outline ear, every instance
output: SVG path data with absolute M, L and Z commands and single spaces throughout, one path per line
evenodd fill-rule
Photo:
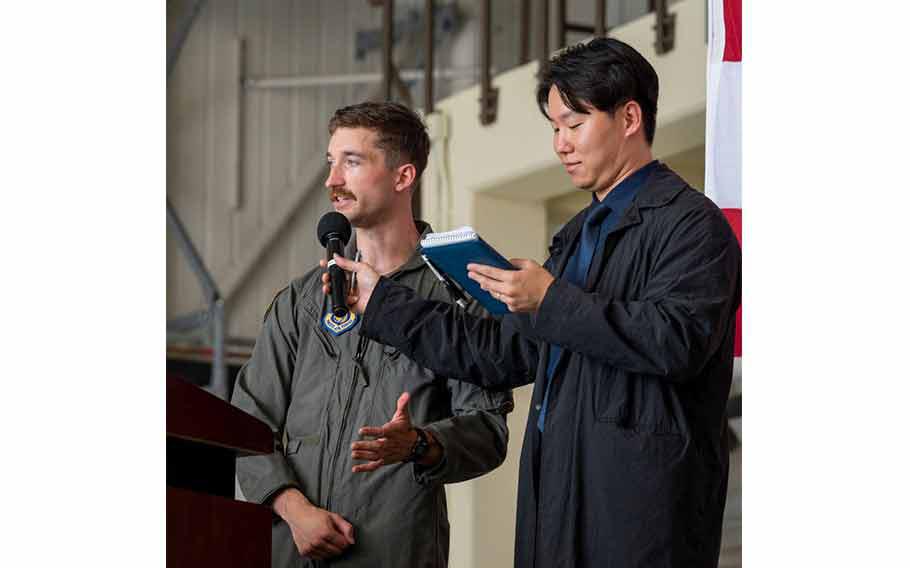
M 396 171 L 396 175 L 395 192 L 402 192 L 412 188 L 416 180 L 416 169 L 412 163 L 407 163 L 398 167 Z
M 641 106 L 635 101 L 628 101 L 623 106 L 621 110 L 625 136 L 630 137 L 634 135 L 638 132 L 643 132 L 643 120 Z

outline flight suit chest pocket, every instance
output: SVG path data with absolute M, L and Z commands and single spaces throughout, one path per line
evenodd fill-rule
M 387 422 L 395 413 L 399 397 L 406 391 L 410 394 L 409 410 L 415 423 L 428 418 L 426 406 L 432 401 L 449 398 L 447 392 L 438 393 L 434 390 L 439 388 L 434 376 L 431 372 L 419 366 L 405 356 L 397 349 L 383 345 L 380 365 L 376 380 L 372 384 L 370 405 L 365 414 L 373 425 L 381 425 Z
M 294 372 L 294 378 L 288 412 L 286 427 L 291 438 L 304 438 L 308 436 L 322 433 L 326 409 L 333 391 L 336 387 L 340 358 L 340 349 L 337 343 L 323 330 L 318 327 L 312 327 L 308 340 L 299 353 Z

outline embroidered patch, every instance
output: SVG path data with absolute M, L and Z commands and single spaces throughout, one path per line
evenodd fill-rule
M 336 317 L 330 310 L 323 318 L 323 327 L 335 336 L 339 336 L 353 328 L 359 320 L 359 317 L 353 312 L 349 311 L 341 318 Z

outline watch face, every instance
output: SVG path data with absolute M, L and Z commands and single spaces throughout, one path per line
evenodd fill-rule
M 429 447 L 426 435 L 421 429 L 415 429 L 417 433 L 417 439 L 412 449 L 411 456 L 409 457 L 409 461 L 413 461 L 422 458 L 428 451 Z

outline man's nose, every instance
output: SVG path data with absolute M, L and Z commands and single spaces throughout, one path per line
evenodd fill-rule
M 330 189 L 336 187 L 343 185 L 344 181 L 342 176 L 341 176 L 338 168 L 334 165 L 329 165 L 329 169 L 328 176 L 325 182 L 325 187 Z
M 570 153 L 573 148 L 566 135 L 561 131 L 556 135 L 555 146 L 555 150 L 559 153 Z

